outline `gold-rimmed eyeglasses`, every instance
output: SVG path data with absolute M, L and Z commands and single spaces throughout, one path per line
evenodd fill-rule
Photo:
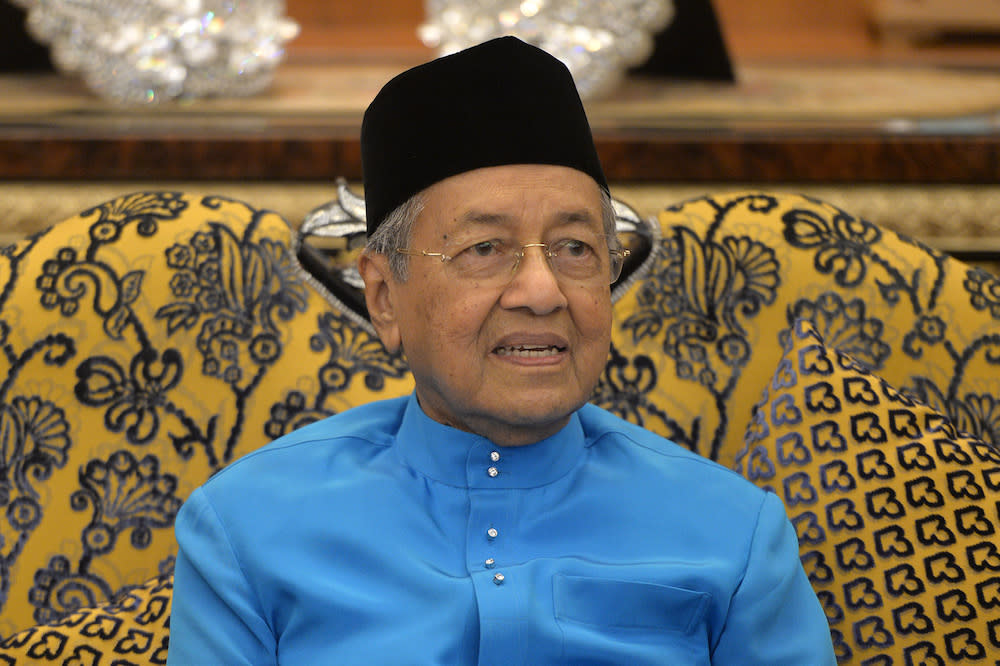
M 573 238 L 566 238 L 550 243 L 537 243 L 519 244 L 497 239 L 477 242 L 453 254 L 401 248 L 396 250 L 399 254 L 438 258 L 457 279 L 502 284 L 512 279 L 527 249 L 536 247 L 541 249 L 555 275 L 573 281 L 583 282 L 596 279 L 600 276 L 609 284 L 614 282 L 620 277 L 625 258 L 631 253 L 628 249 L 608 249 L 602 245 L 598 249 L 597 243 Z

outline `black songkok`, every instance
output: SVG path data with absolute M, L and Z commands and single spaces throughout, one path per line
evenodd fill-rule
M 586 115 L 571 74 L 562 62 L 542 50 L 513 37 L 502 37 L 431 61 L 399 74 L 384 86 L 366 110 L 360 134 L 368 230 L 369 236 L 390 212 L 422 190 L 446 178 L 479 168 L 515 164 L 545 164 L 567 166 L 589 174 L 604 190 L 608 189 Z

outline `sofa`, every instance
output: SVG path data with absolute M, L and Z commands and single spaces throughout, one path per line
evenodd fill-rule
M 840 664 L 984 663 L 1000 650 L 1000 278 L 815 198 L 747 191 L 711 194 L 666 206 L 648 219 L 616 200 L 620 234 L 633 255 L 614 291 L 612 351 L 592 402 L 739 472 L 782 498 L 799 537 L 801 560 L 827 615 Z M 190 492 L 222 467 L 284 433 L 358 404 L 408 393 L 413 387 L 404 358 L 385 352 L 368 320 L 353 259 L 364 243 L 364 201 L 341 181 L 337 198 L 294 225 L 272 211 L 217 194 L 145 190 L 102 202 L 0 251 L 0 664 L 163 664 L 168 647 L 176 511 Z

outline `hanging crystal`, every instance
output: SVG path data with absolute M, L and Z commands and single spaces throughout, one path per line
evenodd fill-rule
M 37 40 L 49 46 L 52 59 L 58 70 L 79 75 L 92 91 L 114 102 L 126 104 L 153 104 L 177 98 L 244 96 L 260 92 L 271 84 L 274 70 L 284 57 L 284 45 L 298 35 L 299 25 L 285 16 L 284 0 L 151 0 L 142 3 L 131 0 L 12 0 L 27 11 L 27 29 Z
M 564 62 L 573 75 L 581 96 L 585 99 L 593 99 L 608 94 L 620 81 L 629 67 L 641 64 L 652 54 L 654 35 L 669 24 L 674 14 L 673 0 L 425 0 L 427 21 L 420 26 L 418 34 L 422 42 L 440 55 L 446 55 L 489 39 L 505 35 L 514 35 L 547 51 Z

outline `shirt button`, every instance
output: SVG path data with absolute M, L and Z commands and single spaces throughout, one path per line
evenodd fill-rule
M 489 539 L 495 539 L 498 535 L 498 530 L 492 527 L 487 530 L 486 534 Z
M 503 574 L 501 573 L 496 573 L 493 577 L 493 581 L 496 585 L 500 585 L 503 584 L 505 578 Z
M 495 467 L 489 467 L 487 471 L 487 472 L 489 476 L 494 478 L 498 476 L 499 474 L 499 470 Z
M 498 462 L 500 459 L 500 453 L 497 451 L 492 451 L 490 454 L 490 460 L 493 462 Z
M 484 564 L 486 568 L 491 569 L 495 567 L 495 562 L 494 558 L 489 558 L 485 560 Z

